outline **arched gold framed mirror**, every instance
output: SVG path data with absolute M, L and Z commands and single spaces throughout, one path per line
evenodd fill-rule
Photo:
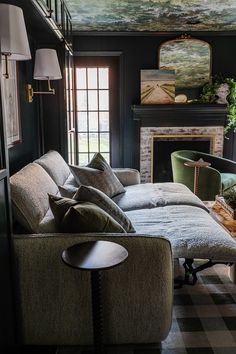
M 176 78 L 176 95 L 181 94 L 185 94 L 190 100 L 198 97 L 204 84 L 210 82 L 211 78 L 211 46 L 203 40 L 195 39 L 185 35 L 173 40 L 166 41 L 159 47 L 159 69 L 168 69 L 175 70 Z

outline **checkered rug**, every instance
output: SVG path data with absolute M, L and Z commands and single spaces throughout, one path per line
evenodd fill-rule
M 230 280 L 228 276 L 229 271 L 229 267 L 222 265 L 216 265 L 213 267 L 205 270 L 199 273 L 197 285 L 192 286 L 186 285 L 179 289 L 175 289 L 174 294 L 174 304 L 172 328 L 166 340 L 162 343 L 162 347 L 148 345 L 128 346 L 118 346 L 106 348 L 108 354 L 159 354 L 236 354 L 236 286 Z M 59 347 L 56 354 L 73 354 L 88 353 L 84 347 L 82 352 L 78 347 Z

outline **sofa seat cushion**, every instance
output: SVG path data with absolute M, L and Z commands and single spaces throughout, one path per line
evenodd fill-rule
M 38 233 L 41 231 L 42 224 L 41 224 L 49 209 L 48 193 L 55 194 L 59 193 L 58 187 L 46 171 L 37 163 L 30 163 L 10 178 L 11 195 L 13 207 L 14 215 L 18 222 L 29 232 Z
M 68 165 L 61 155 L 56 151 L 51 150 L 38 159 L 34 161 L 34 162 L 38 164 L 45 169 L 45 170 L 54 181 L 55 182 L 57 186 L 62 185 L 66 182 L 71 173 L 70 169 Z
M 72 172 L 78 185 L 83 184 L 81 185 L 91 186 L 100 190 L 104 193 L 109 197 L 113 197 L 114 196 L 126 192 L 123 186 L 112 170 L 112 169 L 100 153 L 96 153 L 92 159 L 87 166 L 83 167 L 79 166 L 70 166 Z
M 117 203 L 120 208 L 125 211 L 133 210 L 150 208 L 154 208 L 158 206 L 172 205 L 174 204 L 179 205 L 183 204 L 194 205 L 207 210 L 203 202 L 195 195 L 184 185 L 179 183 L 172 183 L 167 182 L 165 183 L 154 183 L 139 184 L 131 186 L 125 187 L 126 193 L 121 194 L 111 199 L 116 203 Z
M 136 233 L 167 238 L 171 243 L 174 258 L 196 258 L 209 259 L 221 261 L 232 262 L 236 262 L 236 242 L 221 225 L 216 222 L 206 211 L 200 208 L 192 206 L 180 205 L 178 207 L 174 206 L 168 206 L 150 209 L 130 211 L 126 213 L 136 229 Z
M 230 173 L 221 173 L 222 189 L 224 191 L 229 188 L 234 187 L 232 186 L 236 185 L 236 174 Z

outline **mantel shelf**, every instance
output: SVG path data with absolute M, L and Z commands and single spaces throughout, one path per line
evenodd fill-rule
M 205 126 L 209 125 L 218 126 L 224 126 L 226 121 L 227 113 L 227 106 L 223 104 L 195 104 L 187 103 L 185 104 L 167 104 L 145 105 L 135 105 L 131 106 L 133 113 L 133 119 L 140 122 L 141 127 L 142 126 L 201 126 L 201 125 Z

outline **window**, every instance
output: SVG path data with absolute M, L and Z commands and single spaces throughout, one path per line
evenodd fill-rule
M 71 57 L 69 54 L 66 59 L 66 90 L 67 112 L 67 136 L 68 160 L 70 164 L 85 165 L 88 163 L 96 152 L 100 152 L 108 162 L 114 167 L 119 167 L 121 163 L 120 130 L 120 100 L 119 95 L 120 83 L 119 76 L 120 54 L 108 56 L 77 56 Z
M 110 111 L 109 106 L 109 67 L 76 67 L 75 72 L 76 100 L 76 114 L 78 150 L 78 161 L 80 165 L 84 165 L 88 163 L 96 152 L 100 152 L 109 163 L 110 161 L 110 119 L 109 115 Z
M 65 68 L 66 76 L 65 74 L 66 80 L 66 94 L 67 116 L 67 141 L 68 161 L 69 163 L 74 165 L 76 162 L 76 149 L 75 142 L 76 144 L 75 133 L 75 128 L 74 109 L 73 88 L 73 57 L 69 54 L 71 53 L 67 52 L 66 59 L 66 70 Z

